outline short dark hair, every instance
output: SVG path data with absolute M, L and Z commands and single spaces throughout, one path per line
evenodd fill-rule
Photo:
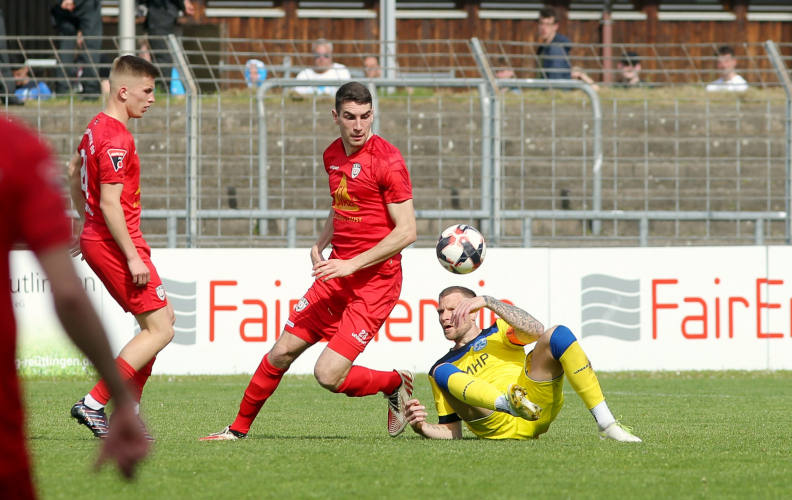
M 150 77 L 154 79 L 160 76 L 160 72 L 158 68 L 150 62 L 142 58 L 131 55 L 126 55 L 116 58 L 113 62 L 110 73 L 110 78 L 126 74 L 137 77 Z
M 463 297 L 468 298 L 473 298 L 477 296 L 475 292 L 468 288 L 460 286 L 451 286 L 441 291 L 437 300 L 441 300 L 445 297 L 453 293 L 460 293 Z
M 632 51 L 627 51 L 621 59 L 620 63 L 625 66 L 634 66 L 640 63 L 640 58 L 637 53 Z
M 16 53 L 12 53 L 9 57 L 10 66 L 12 71 L 15 71 L 23 68 L 27 66 L 25 58 L 22 54 Z
M 555 8 L 548 6 L 546 6 L 539 11 L 539 18 L 542 19 L 553 18 L 556 23 L 558 23 L 558 17 Z
M 717 55 L 721 56 L 725 55 L 729 55 L 733 57 L 735 57 L 735 52 L 733 48 L 729 46 L 721 46 L 717 51 Z
M 340 113 L 342 105 L 346 102 L 354 102 L 358 104 L 372 104 L 372 97 L 370 92 L 367 87 L 357 82 L 348 82 L 340 87 L 336 93 L 335 104 L 336 111 Z

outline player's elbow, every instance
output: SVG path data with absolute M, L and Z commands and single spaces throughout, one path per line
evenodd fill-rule
M 402 229 L 402 236 L 405 247 L 414 243 L 417 239 L 417 231 L 415 222 L 414 222 L 407 224 L 406 223 Z

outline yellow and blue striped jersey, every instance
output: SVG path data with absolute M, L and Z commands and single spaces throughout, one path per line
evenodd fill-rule
M 524 368 L 525 356 L 524 343 L 517 339 L 513 328 L 502 319 L 498 319 L 493 325 L 483 331 L 471 342 L 459 348 L 451 350 L 434 364 L 430 372 L 430 383 L 439 417 L 439 423 L 451 423 L 461 420 L 449 404 L 432 376 L 436 367 L 445 363 L 450 363 L 470 375 L 487 382 L 505 392 L 510 384 L 515 383 Z

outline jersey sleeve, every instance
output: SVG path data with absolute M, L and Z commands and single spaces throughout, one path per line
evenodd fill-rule
M 521 349 L 527 344 L 517 338 L 514 328 L 501 318 L 500 318 L 496 320 L 495 326 L 498 328 L 498 340 L 507 346 L 517 349 Z
M 125 165 L 125 161 L 131 152 L 129 142 L 124 136 L 119 137 L 103 137 L 99 142 L 99 146 L 96 151 L 96 157 L 99 170 L 99 174 L 100 184 L 106 184 L 123 183 L 126 172 Z
M 461 419 L 454 411 L 445 398 L 438 386 L 433 377 L 429 376 L 430 384 L 435 402 L 435 404 L 438 414 L 440 424 L 447 424 L 459 421 L 461 421 Z
M 61 185 L 57 166 L 48 148 L 44 147 L 35 139 L 37 144 L 35 148 L 28 148 L 33 154 L 25 154 L 18 160 L 20 165 L 31 166 L 19 170 L 17 198 L 17 214 L 18 234 L 27 246 L 37 254 L 56 246 L 69 243 L 71 238 L 71 227 L 65 212 L 65 205 L 61 193 Z
M 397 203 L 412 199 L 412 189 L 409 174 L 404 161 L 400 154 L 396 153 L 396 155 L 383 160 L 382 168 L 378 169 L 379 175 L 378 183 L 381 191 L 384 195 L 384 200 L 386 204 Z

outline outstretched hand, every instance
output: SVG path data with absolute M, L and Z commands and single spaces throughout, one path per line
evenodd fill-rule
M 415 432 L 419 432 L 428 415 L 424 406 L 421 405 L 419 400 L 415 399 L 411 399 L 406 402 L 405 416 L 408 422 Z
M 116 408 L 111 417 L 107 437 L 103 440 L 102 448 L 96 463 L 96 470 L 100 469 L 107 461 L 114 461 L 125 478 L 132 479 L 135 472 L 135 465 L 146 457 L 149 451 L 149 445 L 138 417 L 135 413 L 131 404 L 127 404 Z
M 454 328 L 457 328 L 466 321 L 465 320 L 469 314 L 477 312 L 486 306 L 486 300 L 481 296 L 471 298 L 467 298 L 461 301 L 452 312 L 451 321 Z

